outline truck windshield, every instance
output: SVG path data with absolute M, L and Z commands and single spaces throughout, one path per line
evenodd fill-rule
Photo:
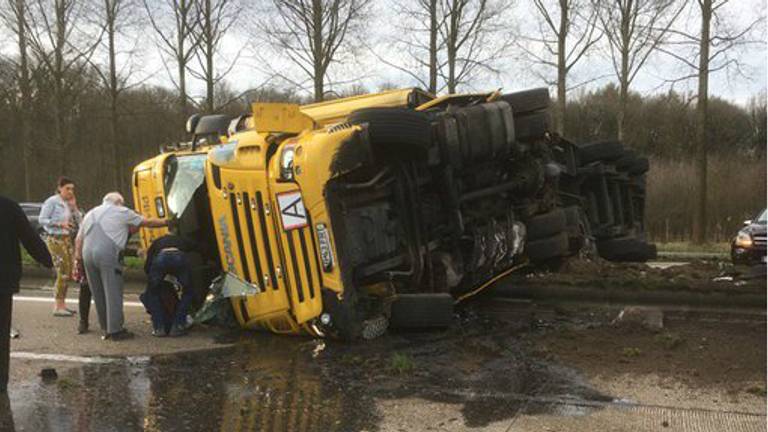
M 167 201 L 169 211 L 177 217 L 181 216 L 192 199 L 194 194 L 197 189 L 204 181 L 204 165 L 206 158 L 206 153 L 192 155 L 172 156 L 167 163 L 167 175 L 166 179 Z

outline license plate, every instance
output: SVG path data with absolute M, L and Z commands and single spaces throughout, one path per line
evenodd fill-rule
M 290 192 L 278 194 L 277 197 L 283 227 L 286 231 L 304 227 L 308 225 L 307 214 L 299 191 L 293 191 L 295 192 Z

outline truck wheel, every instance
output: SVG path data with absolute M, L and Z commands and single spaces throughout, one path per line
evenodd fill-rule
M 626 150 L 624 155 L 617 159 L 613 163 L 618 171 L 619 170 L 626 171 L 636 163 L 639 159 L 637 155 L 634 151 L 630 150 Z
M 443 293 L 441 294 L 399 294 L 391 306 L 391 314 L 389 327 L 395 329 L 418 328 L 437 328 L 448 327 L 451 323 L 453 319 L 453 297 L 449 294 Z
M 640 240 L 634 236 L 629 236 L 598 241 L 597 246 L 600 256 L 610 261 L 627 262 L 643 262 L 656 257 L 656 246 Z
M 561 232 L 565 229 L 567 222 L 566 212 L 562 209 L 558 209 L 530 218 L 526 224 L 527 238 L 531 240 L 536 240 L 554 235 Z
M 627 170 L 629 174 L 634 176 L 643 174 L 647 172 L 650 168 L 649 161 L 647 157 L 641 157 L 636 160 L 631 166 L 629 166 Z
M 599 142 L 577 145 L 579 160 L 582 165 L 600 160 L 614 160 L 625 155 L 625 148 L 619 141 L 600 141 Z
M 563 232 L 547 238 L 531 241 L 526 244 L 527 255 L 532 262 L 539 262 L 561 257 L 567 254 L 569 249 L 569 239 L 567 233 Z
M 352 124 L 368 124 L 368 133 L 373 147 L 396 147 L 410 150 L 415 149 L 422 153 L 426 153 L 432 145 L 432 132 L 429 117 L 424 113 L 412 110 L 400 108 L 368 108 L 355 111 L 348 116 L 347 121 Z M 390 148 L 385 151 L 393 150 Z
M 548 111 L 541 111 L 519 116 L 515 114 L 514 118 L 515 136 L 518 141 L 532 141 L 544 138 L 550 127 L 550 117 Z
M 512 109 L 514 116 L 521 114 L 541 110 L 549 108 L 551 101 L 549 95 L 549 90 L 546 88 L 538 88 L 502 95 L 500 99 L 508 103 Z

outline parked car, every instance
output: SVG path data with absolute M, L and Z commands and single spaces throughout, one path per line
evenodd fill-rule
M 43 235 L 44 231 L 43 227 L 39 223 L 38 219 L 43 203 L 27 202 L 24 203 L 20 203 L 21 207 L 28 219 L 33 228 L 39 233 L 37 234 Z
M 749 265 L 761 263 L 766 263 L 766 222 L 768 218 L 767 210 L 765 209 L 754 219 L 744 221 L 744 227 L 736 235 L 731 244 L 731 253 L 733 264 L 745 264 Z

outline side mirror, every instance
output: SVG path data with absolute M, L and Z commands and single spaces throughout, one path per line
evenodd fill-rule
M 752 220 L 746 220 L 743 222 L 744 226 L 747 226 L 752 224 Z
M 201 116 L 200 114 L 194 114 L 189 117 L 189 118 L 186 123 L 186 132 L 190 134 L 193 134 L 200 120 Z

